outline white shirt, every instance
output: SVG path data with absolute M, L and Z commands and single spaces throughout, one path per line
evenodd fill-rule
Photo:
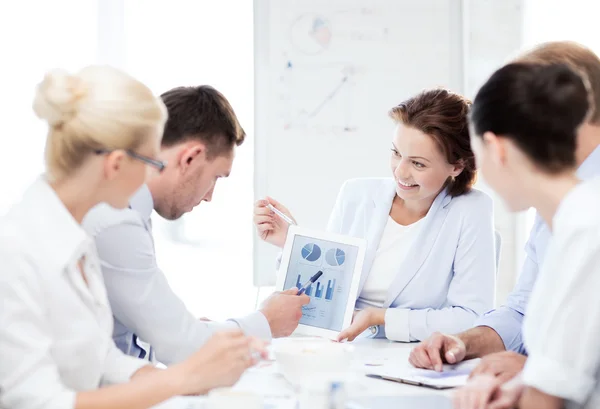
M 553 219 L 553 236 L 550 241 L 545 260 L 533 290 L 524 323 L 525 346 L 529 353 L 523 376 L 524 383 L 548 394 L 565 399 L 567 408 L 600 408 L 600 402 L 600 250 L 600 179 L 593 179 L 574 188 L 561 203 Z
M 365 303 L 378 307 L 382 307 L 389 291 L 390 286 L 397 275 L 402 273 L 400 269 L 414 242 L 417 238 L 422 219 L 409 225 L 402 225 L 394 221 L 392 217 L 388 217 L 372 266 L 364 285 L 360 297 Z
M 0 323 L 0 408 L 22 409 L 35 408 L 73 408 L 77 391 L 93 390 L 104 384 L 122 383 L 128 381 L 132 374 L 148 362 L 126 356 L 117 349 L 111 337 L 113 322 L 94 244 L 66 209 L 53 190 L 44 179 L 39 179 L 26 192 L 22 200 L 0 222 Z M 77 265 L 83 259 L 87 286 Z

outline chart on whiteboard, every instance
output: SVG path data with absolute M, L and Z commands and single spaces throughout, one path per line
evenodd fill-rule
M 270 48 L 271 86 L 277 101 L 276 127 L 282 132 L 300 131 L 315 134 L 352 134 L 358 132 L 365 122 L 360 119 L 364 111 L 365 97 L 369 95 L 369 84 L 374 85 L 372 75 L 378 75 L 368 66 L 375 61 L 381 61 L 381 55 L 391 51 L 387 49 L 393 42 L 394 31 L 388 27 L 384 9 L 375 7 L 348 6 L 338 2 L 326 3 L 319 1 L 315 11 L 311 11 L 310 2 L 296 3 L 273 2 L 271 9 L 270 32 L 285 34 L 270 37 Z

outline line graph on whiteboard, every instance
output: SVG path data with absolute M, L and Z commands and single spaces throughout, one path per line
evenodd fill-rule
M 352 134 L 360 129 L 361 104 L 365 104 L 363 96 L 368 85 L 368 69 L 364 51 L 379 47 L 389 41 L 389 30 L 380 24 L 381 20 L 376 18 L 377 10 L 361 7 L 356 8 L 334 9 L 325 12 L 294 12 L 284 8 L 279 10 L 281 14 L 271 23 L 278 26 L 272 32 L 282 32 L 288 35 L 271 37 L 271 66 L 274 71 L 271 76 L 277 112 L 277 129 L 286 132 L 309 132 L 313 134 Z
M 354 132 L 358 127 L 354 121 L 354 88 L 356 84 L 356 69 L 352 65 L 301 67 L 297 71 L 293 64 L 290 60 L 281 79 L 281 107 L 284 130 L 302 130 L 311 129 L 315 131 Z

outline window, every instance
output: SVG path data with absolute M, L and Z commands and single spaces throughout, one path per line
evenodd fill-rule
M 96 13 L 97 6 L 95 1 L 65 0 L 54 0 L 50 2 L 30 1 L 0 2 L 0 48 L 2 52 L 2 74 L 0 78 L 0 88 L 3 94 L 0 100 L 0 116 L 2 120 L 2 135 L 0 139 L 0 145 L 3 155 L 0 164 L 0 174 L 2 190 L 0 197 L 0 215 L 5 214 L 20 197 L 28 186 L 44 171 L 43 154 L 47 129 L 45 123 L 37 118 L 32 109 L 35 87 L 43 78 L 44 72 L 58 67 L 70 70 L 76 70 L 95 61 L 97 36 Z
M 600 55 L 600 37 L 597 32 L 597 18 L 600 12 L 600 3 L 586 0 L 574 0 L 567 2 L 555 0 L 527 0 L 525 4 L 524 44 L 528 48 L 541 42 L 552 41 L 569 40 L 578 42 L 590 48 Z M 522 235 L 528 237 L 535 218 L 535 209 L 529 209 L 520 229 Z
M 193 313 L 213 319 L 223 319 L 246 314 L 254 309 L 256 293 L 252 283 L 252 240 L 254 232 L 252 222 L 253 193 L 254 61 L 253 34 L 253 1 L 209 1 L 181 0 L 166 2 L 124 1 L 124 66 L 127 71 L 147 84 L 158 94 L 176 86 L 209 84 L 221 91 L 231 102 L 248 136 L 245 142 L 238 149 L 231 176 L 218 182 L 212 203 L 204 203 L 177 222 L 166 222 L 157 216 L 154 221 L 158 261 L 173 288 Z
M 572 0 L 568 2 L 556 0 L 525 0 L 525 11 L 524 38 L 526 47 L 545 41 L 570 40 L 580 42 L 600 54 L 600 38 L 597 32 L 597 18 L 600 12 L 600 3 L 587 0 Z

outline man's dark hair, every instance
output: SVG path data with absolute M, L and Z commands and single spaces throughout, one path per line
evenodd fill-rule
M 232 107 L 224 95 L 211 86 L 203 85 L 194 87 L 178 87 L 163 93 L 161 97 L 168 111 L 168 119 L 165 125 L 162 141 L 162 147 L 170 147 L 191 140 L 199 140 L 207 146 L 207 157 L 210 159 L 228 152 L 234 147 L 242 144 L 246 135 L 238 120 Z

